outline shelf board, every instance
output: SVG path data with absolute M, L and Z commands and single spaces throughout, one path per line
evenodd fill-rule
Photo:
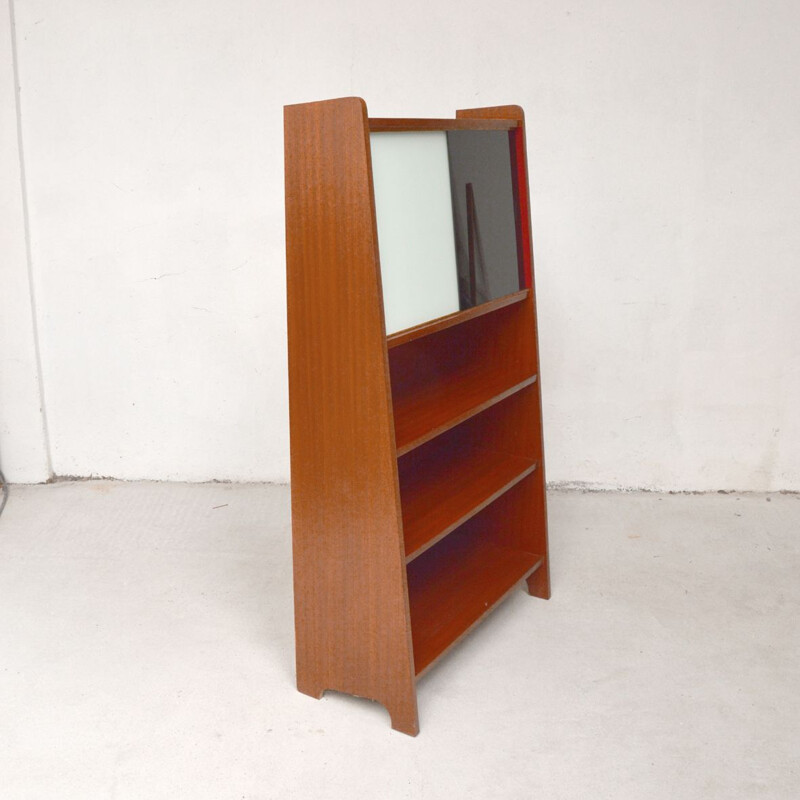
M 445 386 L 433 384 L 415 393 L 395 400 L 394 408 L 396 447 L 397 455 L 401 456 L 537 381 L 537 376 L 533 375 L 509 386 L 503 375 L 499 376 L 494 385 L 487 385 L 484 381 L 476 379 L 475 372 L 457 376 L 456 381 Z
M 543 563 L 543 556 L 498 547 L 481 536 L 478 528 L 465 535 L 456 534 L 444 540 L 408 566 L 408 583 L 415 670 L 418 679 L 451 647 L 465 635 L 524 579 Z
M 400 484 L 406 560 L 410 562 L 463 523 L 471 518 L 536 469 L 537 464 L 533 459 L 485 449 L 454 449 L 449 446 L 431 448 L 419 459 L 410 464 L 400 463 Z
M 387 345 L 390 349 L 420 338 L 457 325 L 522 301 L 528 298 L 530 292 L 529 288 L 518 291 L 465 310 L 456 312 L 392 334 L 387 337 Z
M 412 118 L 369 118 L 369 132 L 431 131 L 462 130 L 514 130 L 521 126 L 518 119 L 472 119 L 468 118 L 452 119 Z

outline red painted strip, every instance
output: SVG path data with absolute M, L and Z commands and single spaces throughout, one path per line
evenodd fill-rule
M 521 261 L 524 279 L 524 288 L 532 288 L 532 257 L 529 198 L 525 150 L 523 129 L 519 128 L 509 134 L 515 138 L 515 151 L 516 185 L 517 203 L 519 210 L 519 241 L 521 253 Z
M 523 250 L 523 238 L 520 213 L 519 190 L 519 185 L 517 164 L 516 135 L 516 131 L 509 131 L 509 150 L 511 166 L 511 170 L 513 205 L 514 212 L 517 255 L 518 279 L 520 290 L 527 288 L 526 285 L 524 265 L 525 261 Z

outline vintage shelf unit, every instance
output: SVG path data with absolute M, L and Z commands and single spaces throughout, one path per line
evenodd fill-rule
M 285 106 L 285 160 L 291 471 L 297 685 L 300 691 L 318 698 L 328 689 L 374 699 L 388 708 L 394 729 L 413 735 L 419 732 L 415 681 L 524 579 L 530 594 L 547 599 L 550 595 L 540 390 L 523 111 L 517 106 L 461 110 L 454 119 L 371 119 L 360 97 Z M 500 131 L 508 138 L 519 290 L 386 335 L 370 138 L 375 132 L 460 131 Z

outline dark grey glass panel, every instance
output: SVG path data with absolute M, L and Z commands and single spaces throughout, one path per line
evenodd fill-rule
M 509 133 L 504 131 L 462 131 L 447 131 L 448 151 L 456 248 L 460 308 L 465 309 L 522 289 L 519 269 Z

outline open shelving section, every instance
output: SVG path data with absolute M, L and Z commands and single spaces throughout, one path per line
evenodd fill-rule
M 517 303 L 496 308 L 489 313 L 467 318 L 463 322 L 414 339 L 389 351 L 389 361 L 397 452 L 401 455 L 536 382 L 535 359 L 529 336 L 525 335 L 526 314 L 524 305 Z
M 542 565 L 544 556 L 527 552 L 519 541 L 513 541 L 504 512 L 517 510 L 517 515 L 531 488 L 523 483 L 503 496 L 503 502 L 492 504 L 409 565 L 408 583 L 416 675 L 420 676 L 455 643 L 486 615 L 521 581 Z
M 526 435 L 526 424 L 538 406 L 536 355 L 527 326 L 526 307 L 519 302 L 474 307 L 445 326 L 433 320 L 426 334 L 409 339 L 389 350 L 390 381 L 393 401 L 400 494 L 415 669 L 418 678 L 520 582 L 541 566 L 545 555 L 526 541 L 525 526 L 532 503 L 532 477 L 540 457 L 534 436 Z
M 437 447 L 411 465 L 400 464 L 400 487 L 406 559 L 411 561 L 536 469 L 536 463 L 533 459 L 482 449 L 450 450 L 446 447 Z
M 416 681 L 524 580 L 531 595 L 546 598 L 550 595 L 540 388 L 522 110 L 515 106 L 459 111 L 455 120 L 370 119 L 360 98 L 348 98 L 285 107 L 288 324 L 297 685 L 300 691 L 318 698 L 329 689 L 371 698 L 388 708 L 394 728 L 413 735 L 418 732 Z M 516 233 L 508 248 L 517 253 L 520 287 L 395 333 L 386 334 L 369 137 L 375 131 L 400 134 L 418 131 L 493 131 L 507 137 Z M 470 270 L 479 244 L 469 238 Z

